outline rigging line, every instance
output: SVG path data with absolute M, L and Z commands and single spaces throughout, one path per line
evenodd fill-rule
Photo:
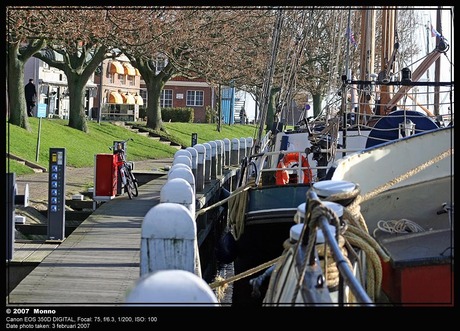
M 306 13 L 302 13 L 301 21 L 299 25 L 302 30 L 302 32 L 299 37 L 297 34 L 293 37 L 296 39 L 295 44 L 295 50 L 292 52 L 291 63 L 289 70 L 289 74 L 286 83 L 283 78 L 282 90 L 281 89 L 278 101 L 279 106 L 281 115 L 284 111 L 287 113 L 286 118 L 288 117 L 288 113 L 292 103 L 290 101 L 288 107 L 288 101 L 292 99 L 292 89 L 295 84 L 297 76 L 297 69 L 303 52 L 305 48 L 306 42 L 307 40 L 305 32 Z M 286 70 L 286 67 L 283 69 Z
M 266 73 L 267 75 L 264 80 L 261 98 L 260 117 L 259 130 L 258 135 L 257 144 L 260 144 L 265 125 L 267 114 L 271 88 L 276 60 L 277 55 L 279 46 L 279 40 L 283 23 L 283 13 L 281 9 L 278 9 L 276 21 L 274 27 L 272 41 L 271 58 L 268 64 Z

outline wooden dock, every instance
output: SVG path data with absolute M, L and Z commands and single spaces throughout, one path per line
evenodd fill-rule
M 131 200 L 124 194 L 102 204 L 67 237 L 60 243 L 47 244 L 43 243 L 33 246 L 16 244 L 12 265 L 36 259 L 34 269 L 12 290 L 7 298 L 7 305 L 38 304 L 42 306 L 71 305 L 123 305 L 127 294 L 140 277 L 140 249 L 142 221 L 146 213 L 160 201 L 160 192 L 168 177 L 163 176 L 146 183 L 139 187 L 139 195 Z M 213 203 L 216 199 L 216 187 L 220 186 L 235 173 L 230 171 L 222 177 L 209 183 L 201 194 L 196 195 L 197 205 L 201 207 Z M 207 227 L 213 221 L 208 219 L 203 222 Z M 208 233 L 209 229 L 201 229 L 201 234 Z M 200 225 L 196 228 L 200 231 Z
M 104 203 L 98 208 L 69 236 L 54 248 L 51 252 L 42 250 L 40 254 L 49 253 L 43 259 L 11 292 L 7 300 L 8 304 L 79 304 L 123 304 L 126 293 L 134 284 L 139 277 L 139 261 L 141 226 L 145 214 L 159 202 L 161 188 L 166 181 L 164 176 L 143 185 L 139 189 L 139 196 L 131 200 L 124 194 Z M 16 251 L 13 260 L 17 260 L 26 255 L 28 250 Z M 32 253 L 29 248 L 29 257 L 35 255 L 38 259 L 39 253 Z

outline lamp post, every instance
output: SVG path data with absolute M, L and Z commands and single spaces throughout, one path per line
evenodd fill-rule
M 100 124 L 101 122 L 101 117 L 103 101 L 103 93 L 102 88 L 103 84 L 102 79 L 103 81 L 103 62 L 101 62 L 99 68 L 99 89 L 98 93 L 99 99 L 99 103 L 97 119 L 97 123 Z

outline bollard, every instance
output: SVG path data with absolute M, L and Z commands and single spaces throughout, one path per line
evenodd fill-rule
M 223 145 L 223 141 L 219 140 L 216 140 L 217 148 L 216 152 L 217 160 L 217 176 L 222 176 L 223 172 L 224 160 L 224 152 L 223 154 L 224 149 Z
M 231 142 L 231 158 L 230 165 L 234 166 L 238 166 L 240 161 L 239 158 L 239 144 L 240 142 L 238 138 L 233 138 Z
M 225 166 L 229 166 L 230 164 L 231 159 L 230 155 L 231 147 L 231 143 L 230 139 L 226 138 L 223 139 L 224 147 L 224 159 L 225 163 L 224 164 Z
M 342 196 L 346 195 L 350 196 L 350 195 L 356 188 L 356 184 L 352 182 L 347 181 L 335 180 L 323 180 L 318 182 L 317 182 L 312 185 L 312 189 L 317 193 L 318 197 L 322 200 L 326 200 L 329 196 L 333 195 L 337 195 L 341 194 Z M 339 199 L 334 200 L 334 202 L 338 203 L 345 207 L 349 205 L 354 200 L 354 196 L 353 198 Z
M 211 162 L 212 154 L 211 156 L 212 150 L 211 152 L 212 148 L 211 145 L 208 143 L 203 143 L 203 147 L 204 146 L 206 150 L 205 159 L 204 183 L 209 183 L 211 180 Z
M 253 154 L 252 150 L 253 144 L 253 138 L 251 137 L 247 137 L 246 140 L 246 156 L 249 156 Z
M 240 143 L 239 156 L 240 160 L 244 159 L 246 156 L 246 138 L 240 138 Z
M 190 211 L 194 219 L 195 217 L 195 195 L 194 190 L 187 180 L 183 178 L 171 178 L 168 175 L 168 180 L 163 186 L 160 191 L 160 203 L 170 202 L 173 203 L 177 203 L 183 205 Z M 178 169 L 175 171 L 179 171 Z
M 176 152 L 175 151 L 174 158 L 175 158 L 182 155 L 189 157 L 191 159 L 192 159 L 192 155 L 191 154 L 188 150 L 182 149 L 181 149 Z
M 185 305 L 189 306 L 195 304 L 201 306 L 220 306 L 216 296 L 208 284 L 203 279 L 192 273 L 184 270 L 173 269 L 171 270 L 159 270 L 145 275 L 138 280 L 133 288 L 129 292 L 126 298 L 125 303 L 140 304 L 138 305 L 155 304 L 159 305 L 166 304 L 169 306 L 178 306 Z
M 201 269 L 199 261 L 196 224 L 194 218 L 188 209 L 183 205 L 176 203 L 165 202 L 156 205 L 149 210 L 144 217 L 141 230 L 140 267 L 140 276 L 142 276 L 155 271 L 169 269 L 177 269 L 189 271 L 201 277 Z
M 217 143 L 214 141 L 210 141 L 209 143 L 211 147 L 211 168 L 210 173 L 211 179 L 216 179 L 217 177 Z
M 197 144 L 193 147 L 197 150 L 197 163 L 196 184 L 196 191 L 201 193 L 204 189 L 205 175 L 205 164 L 206 150 L 204 145 L 202 144 Z
M 197 150 L 193 147 L 187 147 L 186 149 L 191 155 L 192 166 L 191 168 L 192 172 L 196 180 L 197 173 L 196 175 L 197 170 L 198 154 Z
M 192 164 L 191 162 L 191 158 L 187 156 L 183 155 L 178 155 L 180 156 L 174 157 L 173 161 L 173 165 L 180 163 L 182 163 L 186 165 L 191 168 Z
M 184 179 L 189 183 L 192 188 L 193 193 L 196 194 L 196 191 L 195 178 L 193 174 L 191 169 L 187 167 L 175 167 L 178 165 L 175 165 L 168 173 L 168 180 L 176 178 L 180 178 Z
M 169 179 L 169 174 L 175 169 L 180 169 L 178 168 L 187 169 L 191 170 L 189 166 L 183 163 L 178 163 L 171 166 L 171 167 L 168 172 L 167 176 Z

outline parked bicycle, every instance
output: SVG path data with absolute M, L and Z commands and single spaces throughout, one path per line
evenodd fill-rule
M 129 199 L 131 199 L 138 196 L 138 184 L 137 180 L 132 172 L 131 164 L 126 160 L 126 154 L 123 148 L 124 144 L 128 141 L 133 139 L 131 138 L 124 141 L 117 143 L 116 147 L 109 147 L 117 156 L 117 162 L 116 164 L 118 169 L 119 181 L 121 178 L 121 187 L 128 195 Z

